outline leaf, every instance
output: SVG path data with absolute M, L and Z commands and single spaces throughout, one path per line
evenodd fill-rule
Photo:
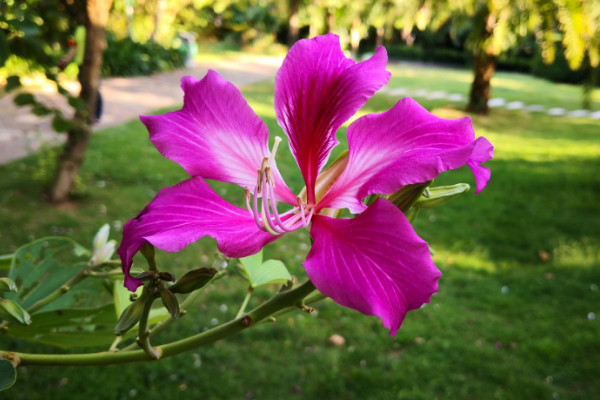
M 240 259 L 242 266 L 242 270 L 249 283 L 252 288 L 256 288 L 263 285 L 279 283 L 284 283 L 292 279 L 292 278 L 285 265 L 280 260 L 268 260 L 261 264 L 262 256 L 261 252 L 259 257 L 256 255 Z
M 10 54 L 9 51 L 8 46 L 8 42 L 5 34 L 1 29 L 0 31 L 0 67 L 2 67 L 6 62 Z
M 35 99 L 33 95 L 29 93 L 19 93 L 13 100 L 14 104 L 18 106 L 22 106 L 31 105 L 35 103 Z
M 0 270 L 2 270 L 9 269 L 12 263 L 12 262 L 14 255 L 15 254 L 6 254 L 4 255 L 0 255 Z
M 58 237 L 49 237 L 34 241 L 19 248 L 14 254 L 9 272 L 8 277 L 14 281 L 19 289 L 18 293 L 7 293 L 5 298 L 15 300 L 27 310 L 36 303 L 62 288 L 69 280 L 80 272 L 86 267 L 89 254 L 82 246 L 70 239 Z M 78 286 L 76 291 L 69 287 L 67 292 L 55 301 L 47 305 L 37 312 L 60 308 L 87 307 L 99 306 L 100 296 L 89 295 L 95 291 L 94 282 L 85 282 L 81 284 L 85 291 Z
M 16 381 L 17 375 L 16 369 L 10 361 L 5 359 L 0 359 L 0 391 L 8 389 L 13 386 Z
M 64 117 L 60 111 L 56 110 L 55 110 L 53 119 L 52 120 L 52 129 L 56 131 L 57 132 L 65 132 L 72 128 L 75 125 L 68 119 L 64 118 Z
M 13 325 L 9 326 L 6 333 L 11 336 L 35 342 L 58 346 L 63 348 L 97 346 L 109 346 L 114 340 L 113 328 L 117 321 L 112 304 L 108 304 L 97 308 L 65 309 L 54 310 L 35 314 L 31 325 L 27 326 Z
M 21 86 L 20 78 L 17 75 L 13 75 L 6 78 L 6 83 L 5 90 L 7 93 Z

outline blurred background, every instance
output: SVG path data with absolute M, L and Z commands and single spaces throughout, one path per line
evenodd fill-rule
M 425 308 L 410 312 L 397 336 L 391 338 L 378 321 L 324 300 L 313 314 L 292 313 L 216 344 L 158 362 L 100 367 L 19 367 L 16 386 L 0 394 L 0 399 L 47 399 L 54 396 L 71 399 L 158 399 L 167 396 L 200 399 L 589 399 L 600 397 L 600 204 L 600 2 L 591 0 L 468 0 L 446 1 L 400 0 L 237 1 L 171 0 L 2 0 L 0 10 L 0 254 L 12 254 L 29 241 L 52 235 L 67 236 L 88 247 L 100 225 L 111 224 L 111 238 L 119 241 L 123 224 L 138 213 L 162 187 L 187 179 L 183 169 L 158 155 L 136 115 L 177 110 L 182 100 L 177 80 L 188 73 L 200 79 L 212 67 L 238 86 L 273 135 L 283 136 L 273 112 L 274 76 L 287 51 L 297 40 L 327 33 L 338 34 L 343 49 L 358 62 L 371 56 L 379 45 L 388 49 L 390 82 L 356 116 L 388 110 L 403 96 L 413 97 L 431 112 L 445 118 L 471 117 L 477 135 L 487 137 L 495 146 L 495 158 L 486 164 L 493 172 L 489 186 L 477 197 L 471 192 L 439 208 L 422 210 L 413 225 L 434 251 L 434 260 L 443 273 L 439 292 Z M 205 292 L 187 315 L 158 337 L 159 344 L 204 330 L 234 317 L 248 285 L 234 269 Z M 301 265 L 310 247 L 308 232 L 303 229 L 265 248 L 266 258 L 281 259 L 300 282 L 306 278 Z M 178 254 L 159 253 L 160 266 L 177 274 L 214 262 L 216 245 L 207 237 Z M 1 335 L 0 348 L 23 352 L 66 352 L 83 350 L 72 343 Z M 280 149 L 278 164 L 292 190 L 299 193 L 303 184 L 292 154 Z M 474 181 L 468 168 L 442 174 L 435 185 Z M 86 27 L 85 50 L 80 61 L 61 62 L 77 44 L 79 26 Z M 217 193 L 240 205 L 244 190 L 211 181 Z M 257 291 L 250 303 L 256 305 L 278 290 L 273 286 Z M 340 129 L 332 160 L 344 149 L 346 124 Z M 100 91 L 103 109 L 99 122 L 92 119 Z M 10 267 L 0 263 L 2 277 Z

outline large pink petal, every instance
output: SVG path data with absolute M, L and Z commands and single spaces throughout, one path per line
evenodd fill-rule
M 248 210 L 239 208 L 230 204 L 217 195 L 202 178 L 196 177 L 182 182 L 174 186 L 163 188 L 138 216 L 127 222 L 124 227 L 123 240 L 117 252 L 121 257 L 125 279 L 125 286 L 132 291 L 142 283 L 129 275 L 133 257 L 146 242 L 166 251 L 173 252 L 180 251 L 189 244 L 207 235 L 216 239 L 220 251 L 228 257 L 243 257 L 257 252 L 268 243 L 274 241 L 277 237 L 259 230 Z
M 347 208 L 357 213 L 366 207 L 360 201 L 370 193 L 389 194 L 395 192 L 403 185 L 429 181 L 445 171 L 458 168 L 466 164 L 472 169 L 475 177 L 478 193 L 485 187 L 490 177 L 490 171 L 481 164 L 493 157 L 493 147 L 485 137 L 475 138 L 470 118 L 466 117 L 455 120 L 446 120 L 433 115 L 410 98 L 403 98 L 391 109 L 384 113 L 367 115 L 350 124 L 348 131 L 349 158 L 347 167 L 319 204 L 319 207 Z
M 333 219 L 322 216 L 314 216 L 311 233 L 314 243 L 304 264 L 307 274 L 318 290 L 341 305 L 357 310 L 366 315 L 375 315 L 381 318 L 384 326 L 389 329 L 391 335 L 395 335 L 408 311 L 417 309 L 430 300 L 431 295 L 438 290 L 437 280 L 442 275 L 432 262 L 427 243 L 418 237 L 402 212 L 387 200 L 378 199 L 363 213 L 352 219 Z
M 387 61 L 387 53 L 381 46 L 369 60 L 356 64 L 352 60 L 345 57 L 340 47 L 339 39 L 336 35 L 330 34 L 297 42 L 290 50 L 277 75 L 275 85 L 275 108 L 278 121 L 288 136 L 291 148 L 305 180 L 309 204 L 314 201 L 314 186 L 318 172 L 326 162 L 332 149 L 337 143 L 334 132 L 348 119 L 380 88 L 388 82 L 390 75 L 385 69 Z
M 151 140 L 159 151 L 166 157 L 180 164 L 190 176 L 200 176 L 204 178 L 234 183 L 253 191 L 257 181 L 257 170 L 261 167 L 263 158 L 269 156 L 268 143 L 268 130 L 265 124 L 253 111 L 235 86 L 221 77 L 217 72 L 210 70 L 201 81 L 190 76 L 182 77 L 181 83 L 184 94 L 184 104 L 181 110 L 161 115 L 141 116 L 141 120 L 149 130 Z M 276 193 L 279 200 L 294 204 L 296 199 L 284 183 L 277 169 L 273 163 L 273 170 L 276 181 Z

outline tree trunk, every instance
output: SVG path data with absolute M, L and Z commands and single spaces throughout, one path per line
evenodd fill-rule
M 354 59 L 358 59 L 359 46 L 360 42 L 360 29 L 362 22 L 359 18 L 355 18 L 351 27 L 350 34 L 351 53 Z
M 76 113 L 74 127 L 67 132 L 68 138 L 58 162 L 58 166 L 53 186 L 50 193 L 50 200 L 55 203 L 67 201 L 84 160 L 91 133 L 91 125 L 95 122 L 99 82 L 102 63 L 103 52 L 106 47 L 104 28 L 107 22 L 109 13 L 113 0 L 88 0 L 86 8 L 86 38 L 83 64 L 80 71 L 79 79 L 81 86 L 80 98 L 86 103 L 86 110 Z
M 488 114 L 489 110 L 488 106 L 488 102 L 490 98 L 491 90 L 491 79 L 495 71 L 496 56 L 485 49 L 478 49 L 474 55 L 474 79 L 471 86 L 467 111 L 483 114 Z
M 478 32 L 477 43 L 474 53 L 474 77 L 469 96 L 469 102 L 467 106 L 467 111 L 487 115 L 489 111 L 488 103 L 491 92 L 491 79 L 495 71 L 496 56 L 493 45 L 493 38 L 497 22 L 496 15 L 487 8 L 480 15 L 481 19 L 477 19 L 475 32 Z
M 332 33 L 335 31 L 336 19 L 335 14 L 328 8 L 327 7 L 325 14 L 325 32 L 323 33 Z
M 288 42 L 288 46 L 291 47 L 298 40 L 299 34 L 299 17 L 298 13 L 301 0 L 289 0 L 289 21 Z

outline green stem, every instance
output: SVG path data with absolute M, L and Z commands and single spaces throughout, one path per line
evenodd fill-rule
M 237 333 L 267 318 L 278 311 L 292 306 L 301 307 L 303 299 L 315 290 L 313 283 L 309 281 L 289 291 L 281 292 L 243 316 L 212 329 L 181 340 L 155 347 L 162 358 L 169 357 L 205 345 L 212 343 Z M 12 360 L 22 365 L 106 365 L 142 361 L 150 361 L 154 359 L 141 349 L 132 351 L 104 352 L 81 354 L 34 354 L 0 351 L 0 358 Z
M 236 319 L 242 317 L 242 316 L 251 297 L 253 293 L 253 289 L 252 286 L 250 286 L 244 299 L 236 316 Z
M 186 315 L 187 309 L 193 302 L 205 289 L 208 285 L 208 284 L 200 289 L 194 291 L 189 295 L 186 298 L 180 305 L 180 315 Z M 155 336 L 175 321 L 176 320 L 168 316 L 168 318 L 156 324 L 149 332 L 148 336 L 151 338 Z M 127 351 L 134 350 L 138 348 L 138 344 L 135 342 L 125 347 L 120 351 Z M 221 272 L 216 274 L 211 281 L 211 282 L 219 278 L 225 274 Z
M 66 293 L 74 286 L 80 282 L 87 277 L 90 271 L 89 267 L 86 267 L 64 284 L 56 290 L 27 308 L 27 312 L 31 314 L 47 305 Z
M 150 356 L 155 359 L 158 359 L 160 356 L 160 351 L 152 347 L 150 341 L 150 337 L 148 327 L 149 316 L 151 308 L 152 308 L 153 298 L 145 302 L 141 317 L 139 322 L 138 331 L 138 337 L 137 342 L 140 347 Z M 151 290 L 146 285 L 143 290 Z

